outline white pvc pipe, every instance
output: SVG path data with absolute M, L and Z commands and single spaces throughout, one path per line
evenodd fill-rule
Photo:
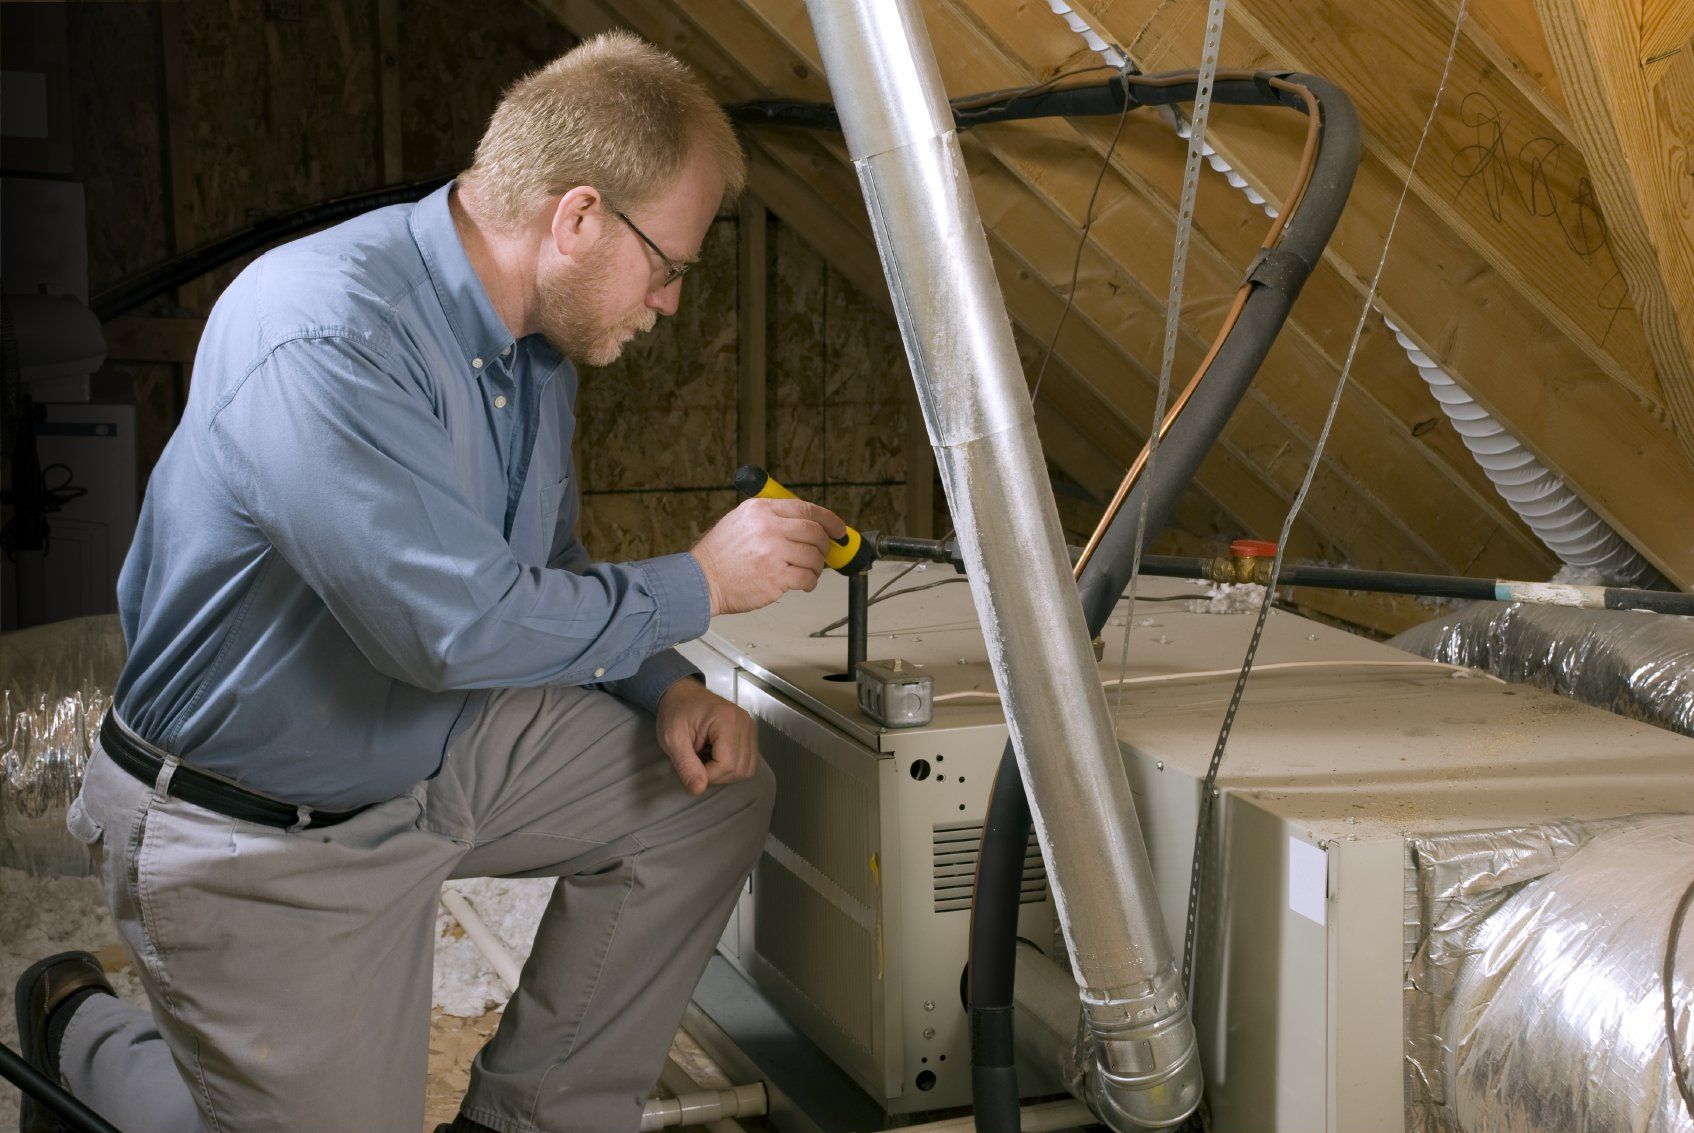
M 1024 1107 L 1020 1111 L 1020 1127 L 1023 1133 L 1050 1133 L 1057 1130 L 1079 1128 L 1097 1124 L 1097 1120 L 1087 1106 L 1074 1098 Z M 885 1131 L 885 1133 L 975 1133 L 976 1127 L 973 1116 L 967 1116 Z
M 701 1126 L 739 1117 L 762 1116 L 768 1112 L 768 1097 L 763 1083 L 752 1083 L 721 1091 L 709 1090 L 683 1094 L 673 1098 L 655 1098 L 646 1102 L 640 1126 L 642 1133 L 680 1125 Z
M 477 913 L 466 897 L 454 889 L 444 887 L 440 896 L 441 903 L 459 923 L 472 942 L 489 962 L 495 973 L 510 990 L 515 991 L 518 986 L 521 968 L 516 960 Z
M 640 1129 L 644 1132 L 680 1125 L 706 1125 L 735 1117 L 764 1115 L 768 1110 L 768 1097 L 763 1083 L 754 1083 L 723 1090 L 707 1090 L 682 1093 L 673 1098 L 651 1099 L 645 1104 Z M 466 897 L 455 889 L 444 887 L 440 895 L 441 903 L 460 925 L 473 944 L 489 963 L 497 976 L 511 990 L 516 991 L 522 967 L 480 916 Z

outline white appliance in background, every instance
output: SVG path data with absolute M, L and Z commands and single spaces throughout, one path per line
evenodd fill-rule
M 0 624 L 9 629 L 116 610 L 115 584 L 134 532 L 138 502 L 136 408 L 127 393 L 113 394 L 95 379 L 105 360 L 105 343 L 99 322 L 88 308 L 87 246 L 84 191 L 79 183 L 44 177 L 10 176 L 1 179 L 0 283 L 10 318 L 9 353 L 15 349 L 16 371 L 0 377 L 10 387 L 0 391 L 11 409 L 20 410 L 27 399 L 35 419 L 34 440 L 44 488 L 54 507 L 46 514 L 46 545 L 0 554 Z M 7 487 L 17 492 L 11 452 L 16 436 L 4 439 Z M 16 521 L 15 509 L 7 507 L 3 518 Z

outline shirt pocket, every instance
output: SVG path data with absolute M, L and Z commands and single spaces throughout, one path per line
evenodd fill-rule
M 532 565 L 545 566 L 549 559 L 558 517 L 564 499 L 571 486 L 570 477 L 567 473 L 555 483 L 542 483 L 533 495 L 533 503 L 520 516 L 520 521 L 514 525 L 512 544 L 519 561 Z

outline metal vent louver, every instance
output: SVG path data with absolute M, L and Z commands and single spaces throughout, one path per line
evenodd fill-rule
M 937 824 L 933 829 L 933 859 L 932 876 L 935 913 L 971 909 L 974 877 L 979 853 L 982 824 Z M 1022 874 L 1020 904 L 1040 903 L 1047 898 L 1047 877 L 1036 836 L 1032 830 L 1026 849 Z

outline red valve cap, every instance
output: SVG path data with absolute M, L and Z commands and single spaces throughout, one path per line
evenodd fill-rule
M 1253 539 L 1237 539 L 1230 544 L 1230 553 L 1232 557 L 1241 558 L 1258 558 L 1273 559 L 1277 554 L 1278 546 L 1275 542 Z

